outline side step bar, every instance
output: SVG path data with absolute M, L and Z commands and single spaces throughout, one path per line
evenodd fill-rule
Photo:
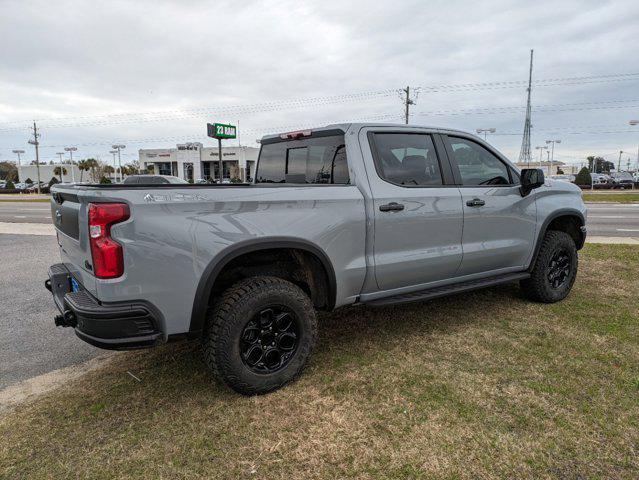
M 365 302 L 367 305 L 380 306 L 421 301 L 442 297 L 506 283 L 522 280 L 530 277 L 530 273 L 525 272 L 507 274 L 470 281 L 463 282 L 409 293 L 392 296 Z

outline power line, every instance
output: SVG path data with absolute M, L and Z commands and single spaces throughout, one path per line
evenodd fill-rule
M 54 128 L 97 125 L 130 123 L 135 122 L 162 121 L 172 119 L 188 118 L 192 116 L 210 115 L 214 113 L 219 115 L 245 113 L 254 113 L 318 105 L 328 105 L 380 98 L 394 95 L 395 89 L 304 98 L 241 105 L 228 105 L 142 112 L 131 112 L 86 116 L 55 117 L 38 119 L 42 123 L 46 123 L 48 128 Z M 604 75 L 554 78 L 542 79 L 531 82 L 535 86 L 554 86 L 631 81 L 639 79 L 639 73 L 616 73 Z M 527 85 L 528 81 L 495 81 L 489 82 L 458 84 L 446 84 L 416 87 L 426 92 L 456 92 L 482 90 L 517 88 Z M 24 123 L 26 121 L 8 121 L 0 122 L 0 126 Z M 16 126 L 15 131 L 23 129 Z M 0 131 L 9 131 L 9 129 L 1 129 Z M 71 122 L 65 124 L 56 122 Z

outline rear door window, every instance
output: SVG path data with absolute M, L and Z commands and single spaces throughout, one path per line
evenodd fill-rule
M 374 133 L 375 163 L 378 174 L 381 178 L 391 183 L 402 186 L 443 186 L 443 179 L 438 159 L 431 135 L 418 133 Z
M 256 183 L 324 184 L 349 184 L 348 168 L 343 135 L 329 136 L 288 141 L 283 140 L 262 145 L 259 156 L 256 175 Z

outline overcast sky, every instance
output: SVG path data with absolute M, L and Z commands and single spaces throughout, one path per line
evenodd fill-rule
M 12 149 L 27 149 L 26 160 L 34 159 L 33 148 L 27 144 L 29 122 L 36 118 L 42 133 L 42 160 L 49 161 L 66 145 L 78 145 L 78 157 L 98 156 L 107 161 L 114 140 L 127 145 L 125 160 L 137 159 L 137 149 L 168 147 L 187 140 L 213 144 L 206 136 L 206 121 L 239 122 L 242 144 L 251 145 L 263 134 L 300 127 L 354 120 L 402 121 L 403 107 L 396 90 L 407 85 L 421 88 L 410 123 L 452 127 L 473 131 L 479 127 L 495 127 L 498 133 L 488 139 L 514 161 L 518 157 L 524 120 L 525 86 L 432 91 L 429 86 L 527 80 L 530 48 L 535 50 L 533 80 L 639 73 L 639 1 L 633 0 L 611 2 L 593 1 L 328 1 L 217 2 L 207 1 L 0 1 L 0 160 L 16 159 Z M 535 86 L 533 95 L 533 147 L 551 138 L 561 138 L 555 159 L 580 162 L 587 154 L 603 155 L 616 162 L 620 149 L 637 161 L 639 127 L 629 127 L 628 120 L 639 117 L 639 79 L 639 75 L 586 83 Z M 476 110 L 507 107 L 497 112 Z M 304 99 L 330 97 L 314 103 Z

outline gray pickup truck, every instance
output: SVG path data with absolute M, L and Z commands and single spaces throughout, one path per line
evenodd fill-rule
M 183 338 L 202 339 L 205 359 L 215 375 L 241 394 L 256 394 L 274 390 L 298 376 L 308 362 L 317 337 L 316 310 L 330 310 L 352 304 L 384 305 L 425 300 L 518 280 L 525 296 L 539 302 L 556 302 L 567 296 L 576 278 L 578 255 L 586 239 L 585 208 L 578 186 L 545 179 L 541 169 L 518 170 L 502 155 L 476 136 L 458 131 L 417 126 L 366 124 L 343 124 L 263 137 L 253 184 L 207 185 L 156 184 L 106 185 L 55 185 L 52 190 L 52 211 L 62 262 L 51 266 L 46 283 L 60 312 L 55 324 L 73 328 L 81 339 L 106 349 L 144 348 Z

